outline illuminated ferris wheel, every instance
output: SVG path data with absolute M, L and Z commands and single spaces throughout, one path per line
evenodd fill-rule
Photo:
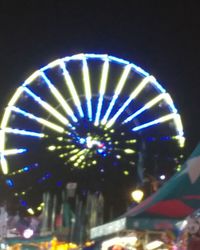
M 102 173 L 106 171 L 107 165 L 114 166 L 121 162 L 121 170 L 124 175 L 129 175 L 130 171 L 135 171 L 139 154 L 148 152 L 149 145 L 158 142 L 157 150 L 162 150 L 162 144 L 164 154 L 169 154 L 165 151 L 168 145 L 179 148 L 184 146 L 184 136 L 181 118 L 175 106 L 171 97 L 153 76 L 134 64 L 112 56 L 95 54 L 78 54 L 53 61 L 46 66 L 36 71 L 17 89 L 6 107 L 1 123 L 1 139 L 0 144 L 1 168 L 4 175 L 8 176 L 8 185 L 14 185 L 14 180 L 28 172 L 38 172 L 27 181 L 20 183 L 22 191 L 31 182 L 31 187 L 44 182 L 60 171 L 75 170 L 82 170 L 88 168 L 96 168 Z

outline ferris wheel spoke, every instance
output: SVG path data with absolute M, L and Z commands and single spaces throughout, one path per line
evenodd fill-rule
M 58 120 L 63 124 L 65 125 L 69 125 L 69 121 L 54 108 L 51 105 L 44 101 L 38 96 L 31 91 L 31 90 L 26 87 L 24 87 L 24 91 L 38 103 L 46 110 Z
M 101 79 L 100 83 L 99 96 L 97 107 L 97 110 L 95 120 L 95 126 L 98 126 L 99 125 L 99 121 L 102 107 L 104 95 L 105 93 L 107 81 L 109 68 L 109 63 L 108 59 L 104 61 L 102 72 Z
M 0 154 L 0 162 L 2 171 L 4 175 L 8 174 L 8 164 L 6 158 L 5 159 L 4 154 Z
M 18 149 L 14 148 L 15 149 L 6 149 L 1 152 L 0 153 L 4 155 L 4 156 L 8 156 L 12 155 L 21 154 L 28 151 L 26 150 L 28 149 L 22 148 Z
M 9 172 L 9 176 L 13 176 L 17 174 L 24 174 L 22 173 L 32 171 L 37 168 L 38 168 L 38 164 L 37 163 L 33 163 L 33 164 L 26 165 L 19 169 L 10 173 Z
M 107 110 L 101 122 L 104 126 L 107 122 L 107 120 L 113 108 L 114 104 L 115 104 L 117 99 L 120 94 L 121 91 L 124 86 L 127 79 L 127 78 L 132 66 L 130 65 L 132 64 L 127 64 L 129 65 L 125 66 L 124 70 L 121 77 L 115 90 L 114 94 Z
M 24 148 L 18 149 L 14 149 L 16 148 L 12 149 L 1 150 L 0 155 L 0 162 L 3 174 L 6 174 L 4 175 L 8 174 L 8 164 L 7 160 L 5 156 L 8 156 L 15 155 L 24 153 L 28 150 L 26 149 L 22 149 Z
M 176 119 L 177 115 L 178 114 L 172 113 L 167 115 L 166 115 L 154 120 L 143 124 L 139 126 L 134 127 L 132 130 L 134 131 L 138 131 L 151 126 L 160 124 L 161 123 L 174 119 Z
M 120 115 L 121 115 L 128 106 L 132 101 L 133 100 L 136 98 L 145 87 L 148 84 L 152 82 L 155 78 L 152 76 L 148 76 L 144 78 L 133 91 L 130 96 L 126 101 L 116 113 L 107 123 L 106 126 L 108 128 L 112 126 Z
M 7 127 L 3 129 L 2 129 L 5 133 L 12 134 L 22 135 L 36 137 L 41 138 L 45 137 L 45 134 L 43 133 L 39 133 L 32 131 L 22 130 L 14 128 Z
M 70 92 L 73 99 L 74 103 L 78 110 L 80 117 L 84 118 L 84 114 L 82 108 L 81 103 L 79 98 L 75 87 L 71 77 L 67 69 L 66 68 L 65 64 L 62 60 L 62 62 L 60 62 L 60 67 L 62 68 L 66 84 L 67 84 L 68 89 Z
M 163 93 L 159 95 L 154 98 L 147 103 L 141 108 L 134 113 L 123 121 L 123 124 L 128 122 L 132 120 L 139 115 L 145 111 L 149 109 L 154 106 L 154 105 L 162 100 L 165 100 L 168 95 L 167 93 Z
M 66 101 L 62 95 L 59 91 L 51 82 L 45 74 L 44 72 L 41 72 L 41 75 L 42 77 L 45 81 L 50 90 L 59 103 L 66 113 L 66 114 L 70 116 L 73 121 L 76 122 L 78 121 L 69 105 L 68 105 Z
M 14 106 L 8 108 L 15 112 L 24 116 L 24 117 L 28 117 L 30 119 L 38 122 L 38 123 L 43 125 L 51 129 L 60 133 L 63 133 L 65 131 L 64 128 L 60 127 L 60 126 L 48 121 L 49 120 L 46 120 L 42 118 L 36 116 L 31 113 L 25 111 L 21 109 Z
M 82 62 L 83 66 L 82 65 L 83 75 L 84 87 L 86 99 L 87 105 L 88 117 L 91 122 L 92 120 L 92 108 L 91 97 L 92 99 L 91 88 L 90 79 L 88 66 L 86 58 L 83 58 Z

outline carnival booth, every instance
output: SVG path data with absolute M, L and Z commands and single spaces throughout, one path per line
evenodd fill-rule
M 200 235 L 199 231 L 200 217 L 200 212 L 198 212 L 200 207 L 200 143 L 188 159 L 183 165 L 180 172 L 177 173 L 156 192 L 141 203 L 128 211 L 117 220 L 95 228 L 91 228 L 91 239 L 95 240 L 99 240 L 102 249 L 104 250 L 118 246 L 129 249 L 170 249 L 193 250 L 200 249 Z M 119 239 L 119 237 L 126 237 L 128 236 L 131 242 L 127 244 L 127 239 Z

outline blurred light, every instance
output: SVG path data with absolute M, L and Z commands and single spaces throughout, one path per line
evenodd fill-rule
M 182 220 L 184 221 L 177 222 L 176 225 L 180 231 L 183 231 L 186 227 L 188 223 L 187 220 Z
M 63 181 L 57 181 L 56 185 L 58 186 L 56 187 L 61 187 L 63 183 L 61 182 Z
M 135 153 L 135 151 L 131 149 L 128 148 L 123 151 L 127 154 L 131 154 Z
M 85 244 L 86 247 L 90 247 L 90 246 L 94 245 L 94 241 L 86 241 Z
M 0 249 L 7 249 L 7 245 L 4 243 L 0 243 Z
M 57 148 L 56 147 L 55 145 L 52 145 L 48 147 L 48 150 L 53 151 Z
M 34 212 L 32 208 L 28 208 L 27 211 L 29 214 L 34 215 Z
M 142 190 L 138 189 L 137 189 L 135 190 L 131 193 L 131 195 L 132 197 L 135 202 L 140 203 L 141 200 L 143 199 L 144 193 Z
M 32 235 L 33 237 L 33 233 L 34 233 L 32 229 L 28 228 L 29 229 L 24 230 L 23 235 L 24 238 L 29 239 Z
M 163 246 L 163 242 L 158 240 L 154 240 L 156 241 L 153 241 L 147 244 L 146 247 L 147 250 L 152 250 L 157 248 L 161 246 L 162 244 Z
M 14 187 L 14 184 L 12 180 L 11 179 L 7 179 L 6 182 L 6 184 L 10 187 Z
M 125 237 L 115 237 L 111 239 L 107 240 L 102 243 L 102 248 L 100 249 L 105 250 L 106 250 L 110 248 L 111 246 L 115 245 L 119 245 L 123 247 L 125 247 L 127 245 L 131 245 L 131 248 L 129 249 L 135 249 L 134 247 L 137 241 L 137 237 L 135 236 L 129 236 Z
M 27 207 L 27 202 L 23 200 L 20 200 L 21 205 L 25 207 Z
M 181 165 L 178 165 L 176 169 L 178 172 L 181 171 Z
M 129 175 L 129 173 L 126 169 L 123 173 L 125 174 L 123 175 Z
M 116 155 L 117 160 L 118 159 L 121 159 L 121 155 Z
M 160 178 L 161 180 L 165 180 L 166 176 L 165 175 L 161 175 Z
M 24 173 L 25 172 L 29 171 L 29 167 L 27 166 L 23 168 Z

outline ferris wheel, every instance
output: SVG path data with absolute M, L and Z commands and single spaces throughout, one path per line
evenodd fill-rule
M 181 149 L 184 145 L 185 139 L 180 115 L 177 110 L 170 95 L 154 77 L 133 63 L 110 55 L 88 54 L 78 54 L 69 56 L 54 61 L 36 71 L 18 87 L 8 103 L 1 122 L 0 160 L 2 173 L 8 177 L 7 182 L 9 186 L 15 186 L 14 182 L 20 182 L 20 191 L 30 184 L 30 188 L 45 182 L 60 171 L 79 170 L 97 168 L 101 173 L 105 172 L 107 166 L 103 163 L 108 160 L 111 167 L 121 161 L 123 166 L 122 173 L 128 176 L 130 171 L 136 171 L 134 167 L 141 153 L 146 153 L 152 145 L 158 142 L 157 150 L 162 154 L 169 154 L 165 151 L 168 144 Z M 24 181 L 18 181 L 28 172 L 38 173 L 28 179 L 24 177 Z

